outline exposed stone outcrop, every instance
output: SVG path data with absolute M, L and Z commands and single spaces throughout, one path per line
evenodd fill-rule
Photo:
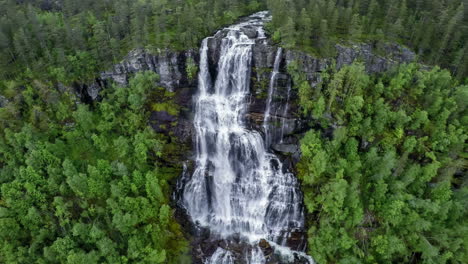
M 72 87 L 76 94 L 80 99 L 81 101 L 86 102 L 88 103 L 93 101 L 100 100 L 100 91 L 105 88 L 106 83 L 104 82 L 106 81 L 101 79 L 96 77 L 95 82 L 88 84 L 73 83 Z M 65 86 L 61 84 L 58 84 L 58 89 L 63 92 L 64 91 L 71 88 Z
M 336 45 L 337 54 L 336 61 L 336 65 L 338 69 L 355 61 L 360 60 L 364 62 L 367 73 L 377 73 L 385 71 L 397 64 L 410 62 L 415 60 L 415 54 L 407 48 L 396 44 L 387 44 L 382 47 L 385 56 L 379 55 L 375 48 L 370 44 L 354 44 L 356 45 L 348 46 Z
M 121 63 L 117 64 L 110 70 L 101 73 L 99 77 L 103 80 L 112 80 L 118 84 L 124 85 L 128 83 L 129 78 L 136 72 L 149 70 L 153 71 L 159 75 L 158 85 L 166 88 L 171 91 L 174 91 L 178 88 L 193 86 L 196 86 L 195 81 L 197 80 L 191 80 L 187 77 L 186 70 L 187 59 L 191 58 L 198 62 L 198 54 L 195 50 L 180 51 L 180 52 L 168 50 L 161 51 L 156 54 L 152 54 L 142 49 L 137 49 L 130 52 L 127 56 Z

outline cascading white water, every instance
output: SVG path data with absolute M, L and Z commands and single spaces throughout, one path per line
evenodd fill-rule
M 275 88 L 277 76 L 279 72 L 279 68 L 281 60 L 282 54 L 282 48 L 278 48 L 275 59 L 272 73 L 270 79 L 268 94 L 265 113 L 264 116 L 263 126 L 265 134 L 265 143 L 267 147 L 269 147 L 271 142 L 271 137 L 269 129 L 269 123 L 271 109 L 271 105 Z
M 217 248 L 217 249 L 214 254 L 213 254 L 209 260 L 207 260 L 206 264 L 232 264 L 234 260 L 232 254 L 228 251 L 225 250 L 221 248 Z
M 287 171 L 276 156 L 268 151 L 265 141 L 259 132 L 246 128 L 245 117 L 248 105 L 247 98 L 250 92 L 250 75 L 253 45 L 257 39 L 263 38 L 263 22 L 266 18 L 266 11 L 253 15 L 255 19 L 227 28 L 226 36 L 222 39 L 219 60 L 217 66 L 217 76 L 210 76 L 208 55 L 210 51 L 208 45 L 209 38 L 203 40 L 201 49 L 198 91 L 195 100 L 195 110 L 194 125 L 196 132 L 196 159 L 195 170 L 185 184 L 182 195 L 182 202 L 193 222 L 202 227 L 208 228 L 213 235 L 226 239 L 234 235 L 253 245 L 252 249 L 244 255 L 246 264 L 266 263 L 261 249 L 255 244 L 262 238 L 279 245 L 284 245 L 290 231 L 303 229 L 302 195 L 298 189 L 297 181 L 293 174 Z M 228 264 L 234 262 L 234 256 L 226 249 L 218 248 L 206 263 Z M 241 30 L 243 26 L 256 27 L 258 34 L 256 39 L 250 38 Z M 275 61 L 275 70 L 280 66 Z M 282 55 L 279 49 L 277 59 Z
M 280 143 L 282 143 L 284 135 L 285 128 L 286 124 L 286 120 L 287 112 L 289 109 L 289 104 L 291 89 L 291 83 L 289 82 L 288 84 L 286 102 L 283 112 L 282 117 L 281 132 L 280 139 Z

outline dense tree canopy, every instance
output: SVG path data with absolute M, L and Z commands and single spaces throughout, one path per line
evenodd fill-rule
M 71 0 L 50 1 L 46 0 L 19 1 L 13 0 L 0 0 L 0 77 L 12 79 L 29 67 L 36 76 L 40 74 L 62 82 L 83 81 L 92 79 L 97 72 L 118 61 L 131 49 L 139 47 L 146 48 L 155 52 L 160 48 L 185 49 L 197 47 L 202 38 L 210 34 L 222 25 L 229 24 L 239 17 L 257 11 L 261 6 L 257 1 L 235 0 L 227 1 L 205 0 L 172 1 L 164 0 L 151 1 L 117 0 L 105 1 L 85 0 L 81 1 Z
M 380 76 L 369 76 L 359 63 L 335 71 L 333 66 L 321 74 L 323 81 L 313 88 L 293 63 L 289 69 L 298 93 L 303 117 L 321 129 L 308 130 L 301 142 L 302 158 L 296 169 L 304 190 L 307 215 L 309 253 L 320 263 L 465 263 L 468 258 L 467 202 L 468 198 L 466 147 L 468 120 L 467 110 L 468 94 L 468 0 L 462 0 L 228 0 L 105 0 L 0 0 L 0 263 L 187 263 L 187 242 L 174 218 L 169 197 L 173 181 L 181 172 L 170 160 L 171 149 L 178 149 L 164 136 L 156 133 L 147 125 L 150 110 L 178 113 L 167 92 L 154 84 L 158 76 L 149 72 L 137 73 L 126 88 L 110 85 L 103 92 L 101 102 L 81 103 L 67 86 L 92 82 L 99 72 L 119 61 L 130 49 L 143 48 L 155 53 L 162 49 L 184 50 L 197 47 L 202 39 L 223 25 L 233 23 L 238 17 L 268 8 L 274 17 L 267 27 L 274 41 L 287 48 L 298 49 L 320 56 L 333 56 L 335 43 L 371 42 L 378 49 L 385 42 L 396 42 L 411 47 L 423 62 L 447 69 L 424 67 L 416 64 L 404 65 Z M 196 79 L 197 67 L 193 60 L 187 64 L 187 77 Z
M 330 71 L 321 85 L 313 89 L 299 73 L 294 74 L 304 115 L 311 117 L 323 130 L 310 130 L 301 141 L 302 159 L 298 167 L 298 176 L 302 180 L 306 206 L 309 213 L 309 253 L 320 263 L 464 263 L 468 257 L 466 249 L 468 216 L 466 205 L 468 190 L 466 172 L 467 165 L 466 158 L 468 86 L 459 84 L 447 71 L 437 68 L 427 71 L 414 64 L 404 65 L 382 77 L 374 77 L 366 74 L 362 64 L 343 67 L 339 72 Z
M 24 86 L 10 87 L 16 95 L 6 107 L 0 109 L 1 122 L 0 151 L 0 263 L 183 263 L 187 245 L 179 226 L 174 220 L 172 210 L 169 205 L 169 195 L 172 189 L 167 182 L 181 173 L 175 168 L 167 167 L 164 162 L 165 138 L 155 133 L 148 125 L 148 99 L 155 91 L 154 82 L 157 77 L 153 72 L 138 73 L 130 82 L 129 87 L 108 87 L 103 101 L 91 106 L 76 103 L 73 95 L 52 90 L 44 83 L 34 80 Z

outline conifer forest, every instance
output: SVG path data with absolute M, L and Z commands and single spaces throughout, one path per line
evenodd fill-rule
M 0 264 L 156 264 L 358 264 L 395 263 L 468 264 L 468 0 L 47 0 L 0 0 Z

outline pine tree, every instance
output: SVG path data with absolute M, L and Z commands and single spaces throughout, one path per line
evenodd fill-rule
M 377 28 L 377 22 L 379 9 L 379 5 L 377 1 L 378 0 L 371 0 L 371 1 L 369 5 L 368 11 L 366 15 L 367 19 L 366 30 L 367 34 L 374 34 Z
M 281 29 L 281 37 L 284 44 L 286 48 L 293 48 L 296 44 L 296 34 L 295 25 L 293 20 L 290 16 L 287 20 L 287 21 Z
M 439 46 L 439 49 L 436 56 L 435 57 L 435 62 L 439 61 L 439 60 L 445 53 L 445 51 L 448 45 L 448 43 L 455 29 L 459 27 L 460 22 L 462 22 L 464 11 L 464 7 L 462 2 L 459 7 L 456 10 L 454 15 L 449 21 L 444 31 L 444 35 Z
M 312 21 L 307 12 L 305 8 L 304 7 L 301 11 L 299 21 L 298 29 L 298 33 L 301 37 L 301 44 L 307 47 L 311 45 L 312 37 L 312 32 L 310 28 L 312 23 Z
M 366 15 L 368 12 L 370 6 L 371 0 L 363 0 L 359 1 L 360 3 L 359 9 L 359 13 L 362 15 Z
M 322 20 L 320 26 L 320 30 L 318 36 L 319 36 L 318 40 L 319 44 L 319 49 L 322 50 L 323 54 L 330 55 L 331 55 L 331 49 L 330 45 L 331 45 L 329 40 L 330 32 L 329 34 L 328 24 L 327 20 L 323 19 Z
M 22 63 L 26 65 L 31 65 L 29 64 L 33 62 L 33 57 L 30 51 L 30 42 L 29 37 L 26 32 L 23 28 L 20 28 L 13 38 L 13 43 L 15 51 L 15 54 L 20 58 Z
M 332 35 L 332 36 L 337 34 L 337 27 L 339 19 L 339 12 L 336 8 L 333 12 L 328 24 L 329 25 L 328 29 L 329 28 L 330 35 Z
M 406 0 L 402 0 L 402 1 L 400 5 L 398 16 L 398 20 L 399 18 L 405 25 L 406 20 L 408 19 L 407 4 Z
M 358 14 L 354 14 L 351 20 L 351 24 L 349 30 L 350 37 L 357 40 L 360 39 L 362 32 L 361 24 L 360 22 L 360 18 Z
M 456 54 L 456 56 L 453 65 L 456 76 L 461 79 L 464 76 L 468 75 L 468 44 L 465 44 L 464 47 L 459 50 Z

